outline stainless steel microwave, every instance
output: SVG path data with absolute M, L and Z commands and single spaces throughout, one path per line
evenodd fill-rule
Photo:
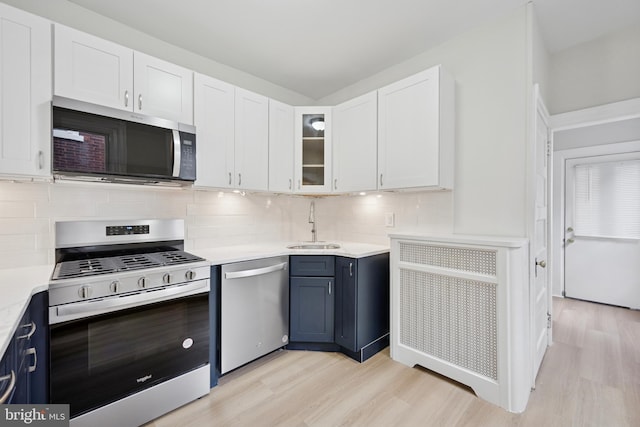
M 167 120 L 55 96 L 53 99 L 52 166 L 54 177 L 61 178 L 121 182 L 189 185 L 196 179 L 196 142 L 195 127 Z

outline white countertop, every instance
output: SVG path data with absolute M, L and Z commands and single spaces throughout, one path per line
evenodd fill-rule
M 39 292 L 47 290 L 50 277 L 54 267 L 53 265 L 43 265 L 20 268 L 0 270 L 0 357 L 4 353 L 32 296 Z
M 389 252 L 389 246 L 351 242 L 347 242 L 331 241 L 332 242 L 316 242 L 319 243 L 337 243 L 341 247 L 337 249 L 288 249 L 287 245 L 306 243 L 310 242 L 285 242 L 229 246 L 217 248 L 201 249 L 194 249 L 187 251 L 210 261 L 212 265 L 217 265 L 263 258 L 285 255 L 332 255 L 356 258 L 360 258 Z
M 0 269 L 0 356 L 3 355 L 33 294 L 46 290 L 55 265 L 42 265 L 29 267 L 10 269 Z M 286 245 L 303 243 L 301 242 L 288 242 L 266 243 L 193 250 L 187 251 L 206 259 L 213 265 L 217 265 L 262 258 L 285 255 L 333 255 L 358 258 L 389 252 L 389 247 L 382 245 L 378 245 L 350 242 L 333 242 L 341 245 L 340 249 L 318 249 L 310 250 L 288 249 Z

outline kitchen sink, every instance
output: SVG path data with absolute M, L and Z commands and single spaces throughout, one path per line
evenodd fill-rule
M 331 243 L 319 243 L 321 242 L 316 243 L 310 242 L 312 243 L 304 243 L 288 245 L 287 248 L 290 249 L 338 249 L 341 247 L 339 244 Z

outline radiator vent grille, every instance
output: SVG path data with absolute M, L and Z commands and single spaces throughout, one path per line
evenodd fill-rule
M 451 363 L 497 381 L 497 284 L 404 269 L 400 268 L 400 343 L 411 348 Z M 405 256 L 416 256 L 422 248 L 429 254 L 438 253 L 450 253 L 461 249 L 413 245 L 405 245 Z M 464 264 L 484 269 L 485 275 L 489 269 L 487 265 L 490 251 L 460 250 L 474 255 L 480 253 L 482 261 L 467 260 Z M 495 272 L 495 252 L 493 264 Z
M 460 248 L 435 246 L 409 243 L 400 243 L 400 262 L 406 262 L 427 265 L 492 276 L 496 276 L 496 251 L 484 250 Z

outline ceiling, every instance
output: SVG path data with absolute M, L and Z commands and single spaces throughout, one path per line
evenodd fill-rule
M 319 99 L 431 48 L 474 27 L 511 12 L 525 4 L 526 0 L 201 0 L 68 0 L 74 3 L 160 39 L 314 99 Z M 640 21 L 640 0 L 533 0 L 541 30 L 549 52 L 555 52 Z

